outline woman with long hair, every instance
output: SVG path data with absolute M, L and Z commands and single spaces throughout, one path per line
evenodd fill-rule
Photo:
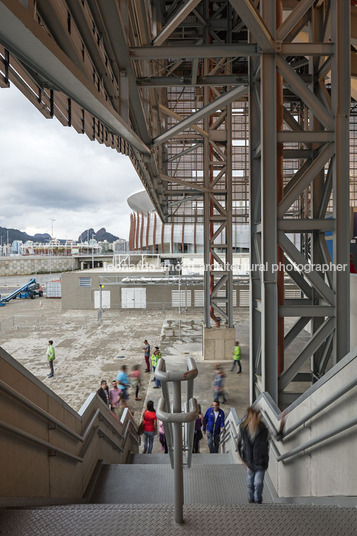
M 144 426 L 143 430 L 144 438 L 144 448 L 143 453 L 148 453 L 148 454 L 152 453 L 154 437 L 157 431 L 157 419 L 153 401 L 147 401 L 147 407 L 143 414 Z
M 203 420 L 203 416 L 201 410 L 201 406 L 202 405 L 198 404 L 198 416 L 195 421 L 194 429 L 193 448 L 192 452 L 195 453 L 199 453 L 200 451 L 199 447 L 199 443 L 203 436 L 202 432 Z
M 249 503 L 262 503 L 262 496 L 265 472 L 268 466 L 269 458 L 269 434 L 266 426 L 261 419 L 261 413 L 251 406 L 247 408 L 247 413 L 245 418 L 240 425 L 238 441 L 238 451 L 241 458 L 247 468 L 247 479 L 248 497 Z

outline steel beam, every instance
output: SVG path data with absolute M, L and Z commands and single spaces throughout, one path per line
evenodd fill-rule
M 335 219 L 278 219 L 278 230 L 283 231 L 286 233 L 299 233 L 316 231 L 323 232 L 331 231 L 335 230 Z
M 278 29 L 277 28 L 276 39 L 279 41 L 284 41 L 288 35 L 294 28 L 298 23 L 304 15 L 311 7 L 314 3 L 315 0 L 301 0 L 285 19 Z
M 249 207 L 250 235 L 250 266 L 253 268 L 250 273 L 249 301 L 250 305 L 249 312 L 250 318 L 249 341 L 249 394 L 250 404 L 252 404 L 258 394 L 256 383 L 257 377 L 261 376 L 261 347 L 262 334 L 261 319 L 261 309 L 255 305 L 261 304 L 262 289 L 261 280 L 261 274 L 258 269 L 254 268 L 261 264 L 261 255 L 260 248 L 261 236 L 256 229 L 261 220 L 261 150 L 256 150 L 257 147 L 261 148 L 260 110 L 259 81 L 256 77 L 256 73 L 259 71 L 260 59 L 255 57 L 249 58 L 249 73 L 251 81 L 249 88 L 249 101 L 250 119 L 249 123 L 250 133 L 250 160 L 249 164 L 250 168 L 249 181 L 250 200 Z
M 331 6 L 332 38 L 336 44 L 336 55 L 334 56 L 331 75 L 332 79 L 331 98 L 332 112 L 336 119 L 336 153 L 333 165 L 334 210 L 336 215 L 336 230 L 334 234 L 333 253 L 333 260 L 335 264 L 347 265 L 347 270 L 334 272 L 334 282 L 337 300 L 336 334 L 334 344 L 334 360 L 340 361 L 348 352 L 350 347 L 350 332 L 349 309 L 350 297 L 349 274 L 348 270 L 350 245 L 349 228 L 349 124 L 350 100 L 350 39 L 349 35 L 350 21 L 350 5 L 345 2 L 332 2 Z
M 197 143 L 193 145 L 184 150 L 179 153 L 174 155 L 166 160 L 168 161 L 166 162 L 171 162 L 184 156 L 184 155 L 196 150 L 199 148 L 202 148 L 202 143 Z
M 67 95 L 97 118 L 112 132 L 124 138 L 142 153 L 150 154 L 149 148 L 143 142 L 94 88 L 93 84 L 87 78 L 74 64 L 39 25 L 31 17 L 27 18 L 23 8 L 20 3 L 9 2 L 5 1 L 0 2 L 0 40 L 3 45 L 26 65 L 36 72 L 53 87 Z M 26 22 L 21 21 L 25 16 Z
M 299 304 L 279 306 L 279 316 L 284 317 L 303 317 L 307 318 L 320 317 L 330 317 L 335 316 L 335 308 L 330 306 L 312 305 L 303 305 Z M 290 300 L 294 302 L 298 300 L 296 300 Z M 285 301 L 288 303 L 288 300 Z M 308 301 L 309 300 L 303 300 Z
M 284 131 L 278 132 L 278 137 L 277 135 L 278 142 L 287 143 L 302 143 L 306 144 L 315 143 L 319 143 L 321 144 L 334 142 L 335 138 L 334 130 L 330 131 Z
M 335 318 L 328 318 L 306 344 L 290 366 L 286 368 L 279 378 L 279 392 L 283 391 L 293 379 L 300 370 L 306 361 L 326 340 L 335 328 Z
M 132 60 L 146 60 L 173 59 L 216 58 L 248 57 L 259 54 L 257 46 L 245 43 L 239 43 L 241 44 L 227 45 L 228 44 L 220 45 L 178 46 L 154 47 L 130 47 L 129 52 Z
M 187 0 L 186 2 L 174 15 L 154 39 L 151 45 L 155 46 L 162 45 L 166 39 L 168 39 L 174 31 L 184 20 L 201 1 L 202 0 Z
M 207 76 L 197 75 L 197 77 L 187 76 L 180 76 L 138 77 L 136 82 L 139 87 L 145 87 L 160 88 L 164 87 L 197 86 L 199 87 L 204 86 L 215 86 L 217 87 L 243 85 L 248 83 L 248 77 L 245 75 L 223 75 Z
M 222 107 L 238 99 L 247 93 L 247 86 L 239 86 L 238 88 L 234 88 L 226 92 L 208 104 L 189 116 L 161 135 L 153 139 L 152 143 L 153 147 L 164 143 L 177 134 L 185 130 L 216 111 Z
M 318 272 L 310 271 L 310 269 L 303 272 L 305 277 L 310 281 L 313 286 L 326 300 L 330 305 L 335 305 L 335 296 L 334 292 L 324 281 L 320 276 Z M 309 264 L 307 260 L 297 249 L 291 241 L 287 238 L 283 232 L 279 231 L 278 234 L 278 240 L 279 244 L 282 248 L 286 254 L 296 265 L 300 265 L 304 266 Z
M 275 50 L 274 41 L 272 35 L 267 26 L 250 0 L 229 0 L 232 6 L 252 34 L 257 43 L 263 52 L 268 52 L 273 53 Z
M 319 155 L 311 164 L 304 174 L 300 178 L 300 179 L 288 193 L 287 193 L 279 204 L 278 211 L 278 217 L 283 218 L 286 212 L 294 202 L 303 192 L 315 178 L 317 173 L 321 170 L 328 161 L 335 153 L 335 144 L 328 144 Z
M 292 327 L 285 336 L 284 339 L 284 345 L 285 351 L 289 346 L 301 332 L 309 322 L 312 319 L 309 317 L 303 317 L 298 319 Z
M 207 188 L 196 183 L 180 179 L 176 177 L 167 176 L 167 175 L 160 174 L 160 179 L 166 182 L 174 183 L 190 188 L 203 192 L 207 192 Z
M 271 269 L 277 260 L 277 140 L 276 68 L 276 60 L 275 55 L 266 53 L 261 56 L 261 147 L 261 223 L 262 227 L 261 244 L 262 264 L 267 263 L 268 269 L 262 273 L 262 365 L 261 378 L 263 389 L 268 391 L 274 401 L 278 403 L 278 389 L 277 346 L 278 314 L 277 273 Z M 262 4 L 262 13 L 265 23 L 271 32 L 275 34 L 275 0 L 268 0 Z
M 295 92 L 305 103 L 309 107 L 313 113 L 321 122 L 327 130 L 334 130 L 334 119 L 331 113 L 321 102 L 315 94 L 311 92 L 311 91 L 298 74 L 289 65 L 281 56 L 277 56 L 277 66 L 279 71 L 283 77 L 290 85 Z

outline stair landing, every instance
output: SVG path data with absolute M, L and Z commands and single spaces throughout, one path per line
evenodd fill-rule
M 174 472 L 169 464 L 156 464 L 103 465 L 93 493 L 90 499 L 90 503 L 123 504 L 174 504 Z M 234 505 L 247 504 L 246 471 L 244 466 L 218 463 L 222 458 L 218 455 L 205 455 L 208 464 L 196 463 L 194 459 L 191 469 L 184 469 L 184 504 L 225 505 Z M 273 502 L 272 498 L 266 485 L 263 494 L 263 501 L 267 503 Z M 209 463 L 208 459 L 212 457 L 216 460 L 216 464 Z
M 146 536 L 192 536 L 200 534 L 207 536 L 284 536 L 355 536 L 357 528 L 357 509 L 347 508 L 316 506 L 299 506 L 275 504 L 235 506 L 219 506 L 185 505 L 184 510 L 184 525 L 178 525 L 173 522 L 174 512 L 172 505 L 107 505 L 79 505 L 43 508 L 17 511 L 13 510 L 2 511 L 0 518 L 0 532 L 2 536 L 24 535 L 29 536 L 97 536 L 101 535 L 110 536 L 135 536 L 142 534 Z M 157 491 L 152 487 L 152 494 Z

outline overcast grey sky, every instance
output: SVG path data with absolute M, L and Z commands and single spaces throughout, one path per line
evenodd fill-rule
M 130 210 L 126 201 L 129 195 L 143 188 L 129 158 L 76 132 L 73 128 L 64 127 L 55 119 L 45 119 L 39 111 L 12 85 L 9 89 L 0 89 L 0 115 L 1 191 L 0 226 L 19 229 L 30 234 L 47 232 L 51 234 L 51 218 L 55 219 L 54 226 L 54 236 L 58 238 L 76 239 L 83 230 L 93 226 L 95 231 L 102 227 L 122 238 L 128 238 L 130 219 Z

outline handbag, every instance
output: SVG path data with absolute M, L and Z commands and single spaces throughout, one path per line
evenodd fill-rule
M 137 431 L 138 435 L 142 435 L 144 431 L 144 420 L 142 420 L 139 425 Z

